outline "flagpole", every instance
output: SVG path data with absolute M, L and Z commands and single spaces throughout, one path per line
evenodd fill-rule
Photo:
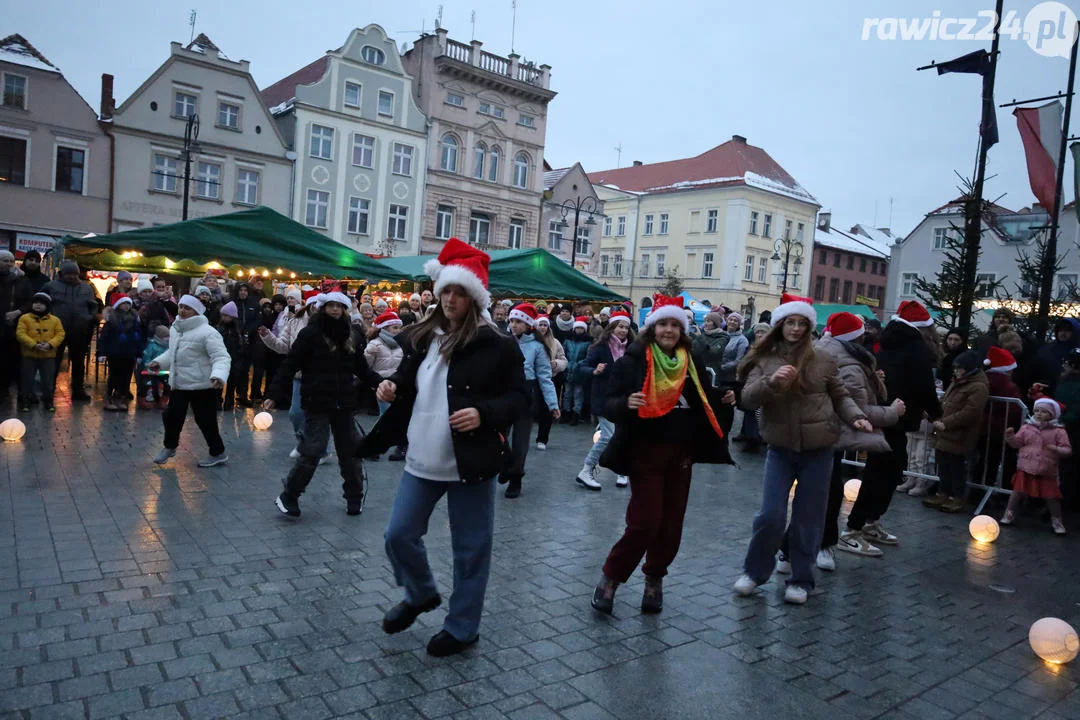
M 1080 22 L 1078 22 L 1071 51 L 1068 84 L 1066 92 L 1061 141 L 1059 151 L 1053 211 L 1051 213 L 1049 233 L 1041 275 L 1039 304 L 1035 327 L 1036 337 L 1040 343 L 1045 341 L 1049 330 L 1049 321 L 1054 269 L 1057 264 L 1057 235 L 1062 206 L 1064 173 L 1077 61 L 1077 53 L 1080 42 Z

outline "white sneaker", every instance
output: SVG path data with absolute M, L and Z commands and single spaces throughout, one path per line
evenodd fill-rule
M 590 490 L 597 491 L 602 491 L 602 485 L 597 481 L 595 476 L 596 472 L 595 466 L 591 466 L 585 465 L 576 478 L 576 482 Z
M 896 491 L 902 493 L 906 493 L 912 489 L 917 485 L 917 478 L 912 477 L 908 477 L 897 487 Z
M 923 497 L 928 495 L 930 491 L 931 481 L 919 478 L 915 486 L 907 492 L 908 495 L 914 497 Z
M 885 530 L 879 521 L 867 523 L 862 527 L 862 533 L 865 538 L 870 541 L 885 545 L 898 545 L 898 537 Z
M 331 461 L 333 457 L 333 453 L 328 453 L 319 459 L 318 465 L 322 465 L 326 464 Z
M 300 452 L 298 448 L 294 448 L 289 454 L 290 459 L 295 459 L 300 457 Z
M 843 551 L 858 555 L 869 557 L 880 557 L 884 554 L 880 549 L 871 544 L 863 537 L 861 532 L 853 531 L 846 531 L 840 535 L 836 548 Z
M 818 553 L 816 559 L 816 565 L 820 570 L 831 572 L 836 570 L 835 553 L 834 548 L 831 547 L 827 548 L 822 548 Z
M 1066 529 L 1061 519 L 1057 518 L 1052 518 L 1051 521 L 1053 532 L 1057 535 L 1066 535 L 1067 533 Z
M 212 455 L 198 462 L 197 466 L 201 468 L 207 468 L 214 467 L 226 464 L 228 462 L 229 458 L 227 454 L 223 452 L 219 455 Z
M 547 447 L 546 443 L 541 442 L 537 442 L 536 445 L 536 449 L 542 451 L 547 449 Z
M 784 596 L 784 601 L 791 604 L 801 605 L 806 603 L 808 598 L 808 592 L 806 588 L 798 585 L 788 584 L 785 589 Z
M 742 597 L 751 596 L 758 586 L 756 582 L 751 579 L 748 575 L 744 574 L 736 581 L 733 587 L 735 593 Z
M 629 485 L 629 480 L 628 476 L 624 475 L 619 475 L 616 479 L 616 486 L 622 488 L 620 487 L 625 487 Z
M 777 559 L 776 572 L 780 574 L 790 574 L 792 571 L 792 567 L 790 562 L 782 553 L 778 553 Z

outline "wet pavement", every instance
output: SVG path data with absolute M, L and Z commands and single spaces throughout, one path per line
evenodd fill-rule
M 0 717 L 5 718 L 469 718 L 917 718 L 1080 718 L 1080 660 L 1059 669 L 1039 661 L 1027 645 L 1027 627 L 1037 618 L 1052 614 L 1080 626 L 1080 518 L 1067 538 L 1055 536 L 1033 515 L 986 547 L 970 542 L 966 517 L 927 511 L 914 499 L 898 495 L 886 523 L 902 540 L 880 560 L 838 556 L 838 572 L 823 575 L 807 606 L 785 606 L 776 578 L 750 599 L 732 595 L 760 492 L 762 458 L 736 454 L 742 467 L 697 467 L 681 550 L 665 583 L 664 613 L 654 617 L 640 614 L 641 574 L 619 589 L 613 617 L 594 615 L 588 601 L 604 557 L 621 532 L 627 495 L 605 471 L 603 492 L 589 493 L 572 482 L 592 437 L 592 427 L 555 427 L 547 452 L 531 451 L 521 499 L 497 499 L 494 563 L 479 644 L 459 657 L 435 660 L 423 648 L 442 623 L 442 610 L 423 615 L 409 632 L 387 637 L 378 624 L 384 611 L 400 600 L 381 542 L 401 463 L 369 462 L 370 495 L 362 517 L 346 517 L 335 464 L 319 468 L 296 523 L 280 519 L 273 505 L 292 445 L 287 417 L 279 412 L 270 431 L 254 432 L 251 411 L 223 414 L 223 430 L 231 460 L 225 468 L 197 469 L 206 450 L 190 416 L 177 457 L 162 469 L 150 462 L 161 441 L 160 412 L 102 413 L 99 398 L 91 405 L 71 408 L 64 397 L 54 418 L 33 411 L 22 443 L 0 445 Z M 445 504 L 434 513 L 427 544 L 440 589 L 449 593 L 451 572 Z

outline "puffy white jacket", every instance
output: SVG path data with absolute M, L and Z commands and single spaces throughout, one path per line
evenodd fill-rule
M 169 384 L 175 390 L 199 390 L 211 388 L 212 378 L 225 383 L 229 376 L 231 360 L 220 333 L 209 324 L 205 316 L 197 315 L 189 318 L 178 318 L 170 328 L 170 342 L 168 350 L 154 359 L 161 369 L 170 371 Z
M 389 378 L 398 368 L 403 358 L 403 351 L 398 345 L 390 346 L 377 336 L 369 341 L 364 351 L 365 358 L 371 370 L 384 378 Z

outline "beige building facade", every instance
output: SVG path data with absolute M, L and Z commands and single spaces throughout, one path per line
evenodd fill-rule
M 599 255 L 597 242 L 604 226 L 604 201 L 599 198 L 580 163 L 576 163 L 568 168 L 555 169 L 544 173 L 544 190 L 539 229 L 538 247 L 545 249 L 581 271 L 595 277 L 598 272 Z

